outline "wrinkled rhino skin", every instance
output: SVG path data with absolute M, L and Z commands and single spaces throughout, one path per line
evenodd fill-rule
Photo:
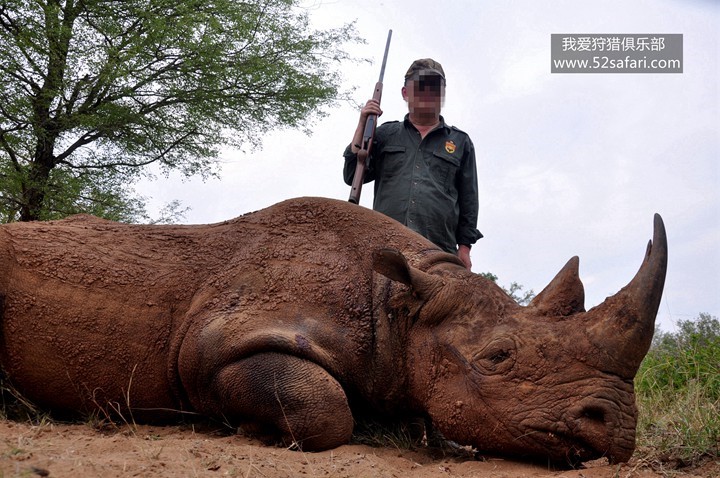
M 663 222 L 656 214 L 654 235 L 637 276 L 621 291 L 586 313 L 577 257 L 572 259 L 528 307 L 519 306 L 493 283 L 464 269 L 458 260 L 392 220 L 359 206 L 323 198 L 298 198 L 219 224 L 186 226 L 128 225 L 82 216 L 46 223 L 15 223 L 0 227 L 0 294 L 3 300 L 0 357 L 5 376 L 29 401 L 52 410 L 90 412 L 99 408 L 131 413 L 134 420 L 163 419 L 178 410 L 208 415 L 301 445 L 305 450 L 321 450 L 347 443 L 353 430 L 353 410 L 373 410 L 379 414 L 428 416 L 445 438 L 489 452 L 578 462 L 605 456 L 614 462 L 628 460 L 634 451 L 636 419 L 633 378 L 650 344 L 666 271 L 667 247 Z

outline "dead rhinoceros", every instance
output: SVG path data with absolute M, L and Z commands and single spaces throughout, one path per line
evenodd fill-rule
M 458 260 L 396 222 L 370 210 L 336 200 L 301 197 L 220 224 L 189 226 L 126 225 L 83 216 L 47 223 L 15 223 L 0 227 L 0 292 L 3 300 L 0 356 L 5 375 L 24 396 L 40 406 L 61 411 L 86 411 L 106 406 L 132 414 L 134 420 L 163 418 L 172 409 L 216 416 L 300 444 L 308 451 L 344 445 L 352 435 L 354 410 L 373 410 L 379 414 L 413 414 L 429 417 L 445 438 L 489 452 L 577 461 L 606 456 L 613 461 L 628 461 L 634 449 L 636 420 L 633 377 L 650 344 L 666 271 L 666 238 L 661 218 L 656 215 L 654 237 L 638 275 L 620 292 L 586 313 L 583 308 L 584 294 L 574 257 L 528 307 L 519 306 L 495 284 L 464 269 Z

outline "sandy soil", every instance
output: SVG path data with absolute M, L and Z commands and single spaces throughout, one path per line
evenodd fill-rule
M 394 448 L 375 448 L 363 445 L 346 445 L 333 450 L 319 453 L 306 453 L 264 446 L 259 442 L 241 435 L 228 435 L 186 426 L 136 426 L 102 433 L 85 424 L 64 424 L 50 423 L 38 426 L 9 421 L 0 421 L 0 478 L 41 476 L 60 477 L 307 477 L 460 477 L 529 478 L 550 477 L 583 478 L 626 477 L 651 478 L 668 476 L 691 477 L 720 477 L 720 463 L 707 463 L 700 469 L 673 472 L 655 471 L 635 461 L 621 465 L 609 465 L 605 459 L 587 463 L 582 470 L 554 470 L 545 465 L 488 457 L 477 459 L 443 455 L 437 449 L 401 450 Z

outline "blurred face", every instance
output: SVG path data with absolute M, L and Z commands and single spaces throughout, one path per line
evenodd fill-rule
M 418 118 L 436 118 L 439 116 L 444 98 L 445 90 L 445 81 L 439 76 L 435 74 L 423 75 L 422 72 L 407 80 L 402 90 L 403 98 L 408 102 L 408 106 L 411 117 Z

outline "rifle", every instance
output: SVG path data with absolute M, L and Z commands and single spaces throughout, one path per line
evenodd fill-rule
M 357 163 L 350 194 L 348 201 L 355 204 L 359 204 L 360 196 L 367 166 L 367 160 L 371 149 L 375 131 L 377 119 L 377 115 L 371 114 L 367 117 L 360 149 L 357 154 Z M 375 86 L 374 93 L 372 98 L 380 103 L 381 99 L 383 86 L 383 80 L 387 59 L 392 34 L 392 30 L 389 30 L 380 73 L 379 79 Z

